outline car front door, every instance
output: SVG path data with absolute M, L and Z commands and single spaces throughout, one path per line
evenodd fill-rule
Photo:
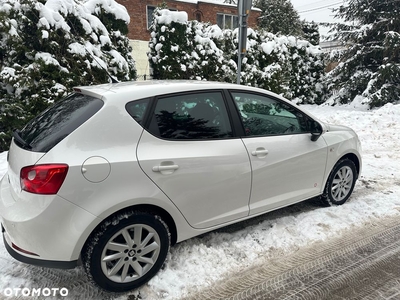
M 242 92 L 230 92 L 241 116 L 245 135 L 243 141 L 247 149 L 251 162 L 253 175 L 250 205 L 250 214 L 255 214 L 285 206 L 315 196 L 321 191 L 327 156 L 327 146 L 323 138 L 319 139 L 315 142 L 311 141 L 310 127 L 311 119 L 292 105 L 267 95 Z
M 240 138 L 234 138 L 223 95 L 219 90 L 210 92 L 196 92 L 180 94 L 157 98 L 155 105 L 137 148 L 137 156 L 140 166 L 147 175 L 171 200 L 182 213 L 190 225 L 196 228 L 205 228 L 242 218 L 249 215 L 249 203 L 251 183 L 251 171 L 249 158 L 246 150 Z

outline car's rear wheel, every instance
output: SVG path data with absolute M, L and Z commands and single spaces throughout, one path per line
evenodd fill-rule
M 167 226 L 160 217 L 144 212 L 132 212 L 120 214 L 111 220 L 105 222 L 92 236 L 87 243 L 82 256 L 85 270 L 88 276 L 99 286 L 107 291 L 118 292 L 122 292 L 134 289 L 142 285 L 152 278 L 159 270 L 162 266 L 166 258 L 169 249 L 170 241 L 170 235 Z
M 340 205 L 345 203 L 348 199 L 352 193 L 357 177 L 357 171 L 354 162 L 349 159 L 343 159 L 338 162 L 333 169 L 328 179 L 321 199 L 323 203 L 330 206 L 335 205 Z

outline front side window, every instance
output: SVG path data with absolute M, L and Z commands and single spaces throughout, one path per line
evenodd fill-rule
M 156 105 L 155 110 L 150 122 L 149 131 L 156 136 L 167 139 L 181 139 L 185 140 L 214 139 L 227 138 L 232 137 L 232 132 L 223 97 L 220 92 L 206 92 L 204 93 L 195 93 L 183 95 L 177 95 L 158 99 Z
M 232 95 L 236 105 L 240 113 L 246 136 L 262 136 L 275 135 L 296 134 L 310 132 L 309 127 L 309 118 L 294 107 L 286 103 L 263 95 L 243 93 L 241 92 L 233 92 Z

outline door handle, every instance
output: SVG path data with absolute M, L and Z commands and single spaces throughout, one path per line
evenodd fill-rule
M 251 152 L 252 155 L 255 156 L 266 155 L 270 152 L 268 150 L 261 148 L 263 149 L 257 149 Z
M 177 170 L 180 167 L 177 165 L 160 165 L 158 166 L 154 166 L 152 169 L 152 171 L 156 172 L 171 171 Z

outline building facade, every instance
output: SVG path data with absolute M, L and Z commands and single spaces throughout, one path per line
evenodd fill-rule
M 209 22 L 213 24 L 217 24 L 222 28 L 235 29 L 238 25 L 237 6 L 234 4 L 229 4 L 208 0 L 199 1 L 195 0 L 164 0 L 170 10 L 183 11 L 187 12 L 189 20 L 197 20 L 203 22 Z M 129 29 L 128 37 L 133 40 L 137 40 L 148 41 L 150 37 L 150 28 L 152 20 L 152 15 L 155 9 L 163 0 L 118 0 L 118 2 L 126 7 L 131 18 Z M 253 9 L 250 14 L 248 20 L 248 26 L 254 29 L 257 25 L 257 20 L 260 15 L 260 10 L 256 9 Z
M 116 0 L 126 7 L 131 19 L 128 27 L 129 31 L 128 36 L 131 41 L 131 45 L 133 49 L 133 55 L 136 62 L 136 66 L 138 73 L 140 79 L 148 78 L 149 74 L 149 67 L 146 53 L 148 48 L 148 42 L 150 38 L 150 27 L 152 23 L 152 15 L 156 7 L 160 5 L 163 0 Z M 188 20 L 197 20 L 203 22 L 207 22 L 218 25 L 224 29 L 234 29 L 238 27 L 238 18 L 237 5 L 218 2 L 211 0 L 164 0 L 168 8 L 173 11 L 185 11 L 188 15 Z M 252 9 L 247 21 L 248 27 L 253 28 L 257 27 L 257 21 L 260 15 L 260 9 Z

